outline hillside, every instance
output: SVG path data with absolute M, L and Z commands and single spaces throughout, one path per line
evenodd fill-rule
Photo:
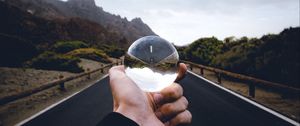
M 222 41 L 214 37 L 206 38 L 201 38 L 197 40 L 188 46 L 184 47 L 178 47 L 179 52 L 182 59 L 189 60 L 198 63 L 211 66 L 216 67 L 234 72 L 243 74 L 271 81 L 280 83 L 299 88 L 300 78 L 299 79 L 300 71 L 300 61 L 299 63 L 300 55 L 300 35 L 299 37 L 300 30 L 300 26 L 295 28 L 289 28 L 284 30 L 278 34 L 271 34 L 265 35 L 260 38 L 250 38 L 244 37 L 240 38 L 230 37 L 226 38 Z
M 126 39 L 120 35 L 114 32 L 110 32 L 107 28 L 99 24 L 85 19 L 77 18 L 46 19 L 38 17 L 28 12 L 25 12 L 16 7 L 12 5 L 8 5 L 5 3 L 1 2 L 0 8 L 1 12 L 0 18 L 2 19 L 0 22 L 0 33 L 5 34 L 17 36 L 31 41 L 39 46 L 43 46 L 50 45 L 54 42 L 60 40 L 78 40 L 85 41 L 93 45 L 100 45 L 105 44 L 116 45 L 122 47 L 128 44 Z
M 44 18 L 38 17 L 28 12 L 23 11 L 13 5 L 8 4 L 4 2 L 0 2 L 0 18 L 3 20 L 0 20 L 0 44 L 1 42 L 0 51 L 0 57 L 1 59 L 0 66 L 20 67 L 25 65 L 25 62 L 35 58 L 36 57 L 41 57 L 38 59 L 44 59 L 40 62 L 47 62 L 47 64 L 60 62 L 57 66 L 45 67 L 41 67 L 43 68 L 59 70 L 64 70 L 66 67 L 59 66 L 64 64 L 69 64 L 70 67 L 75 66 L 74 69 L 78 69 L 76 63 L 80 62 L 75 57 L 65 56 L 62 54 L 57 55 L 54 53 L 47 53 L 47 51 L 52 51 L 53 47 L 57 42 L 62 41 L 66 43 L 69 42 L 77 42 L 75 40 L 80 40 L 86 43 L 88 47 L 99 48 L 108 48 L 106 52 L 108 53 L 112 50 L 121 50 L 117 48 L 120 47 L 125 48 L 128 43 L 127 39 L 116 33 L 108 31 L 106 28 L 99 24 L 85 19 L 77 18 L 46 19 Z M 73 71 L 71 67 L 68 71 Z M 58 65 L 60 68 L 64 69 L 58 69 Z M 47 55 L 49 54 L 55 54 L 53 55 Z
M 28 11 L 37 16 L 42 18 L 51 19 L 72 18 L 77 17 L 91 21 L 95 22 L 105 27 L 109 32 L 113 32 L 120 35 L 125 37 L 129 42 L 132 42 L 139 38 L 143 36 L 150 35 L 156 35 L 140 18 L 136 18 L 129 22 L 126 18 L 122 18 L 118 15 L 114 15 L 104 11 L 102 7 L 97 7 L 94 0 L 71 0 L 64 2 L 57 0 L 9 0 L 8 3 L 15 5 L 22 9 L 24 11 Z

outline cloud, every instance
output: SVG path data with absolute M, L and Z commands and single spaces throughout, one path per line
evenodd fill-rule
M 239 37 L 243 36 L 258 37 L 268 33 L 277 33 L 287 27 L 294 26 L 299 26 L 299 0 L 222 0 L 145 0 L 97 0 L 96 3 L 107 11 L 116 14 L 118 14 L 129 19 L 137 17 L 141 17 L 145 23 L 149 25 L 157 34 L 178 45 L 181 45 L 189 43 L 201 37 L 210 36 L 215 36 L 221 39 L 228 36 L 235 36 Z

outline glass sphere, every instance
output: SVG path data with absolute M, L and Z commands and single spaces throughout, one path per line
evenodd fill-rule
M 164 39 L 158 36 L 147 36 L 139 39 L 134 42 L 129 48 L 126 55 L 124 60 L 125 70 L 126 75 L 134 81 L 141 90 L 148 92 L 157 92 L 170 85 L 174 82 L 177 77 L 178 71 L 178 66 L 179 56 L 177 51 L 173 45 Z

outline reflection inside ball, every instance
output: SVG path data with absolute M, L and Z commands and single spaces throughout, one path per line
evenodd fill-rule
M 124 60 L 125 68 L 126 75 L 134 81 L 137 85 L 140 88 L 144 91 L 151 92 L 157 92 L 170 85 L 174 82 L 177 76 L 178 68 L 177 64 L 179 60 L 179 56 L 174 46 L 167 41 L 157 36 L 147 36 L 142 38 L 141 38 L 134 42 L 129 48 Z

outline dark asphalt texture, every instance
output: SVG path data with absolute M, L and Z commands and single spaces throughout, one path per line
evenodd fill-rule
M 191 126 L 289 126 L 291 124 L 241 99 L 193 75 L 188 73 L 186 77 L 179 82 L 184 88 L 184 96 L 186 96 L 189 101 L 189 109 L 193 116 L 193 118 Z M 78 94 L 30 121 L 23 125 L 28 126 L 94 126 L 107 114 L 112 111 L 112 97 L 109 85 L 109 79 L 107 76 L 106 78 Z

